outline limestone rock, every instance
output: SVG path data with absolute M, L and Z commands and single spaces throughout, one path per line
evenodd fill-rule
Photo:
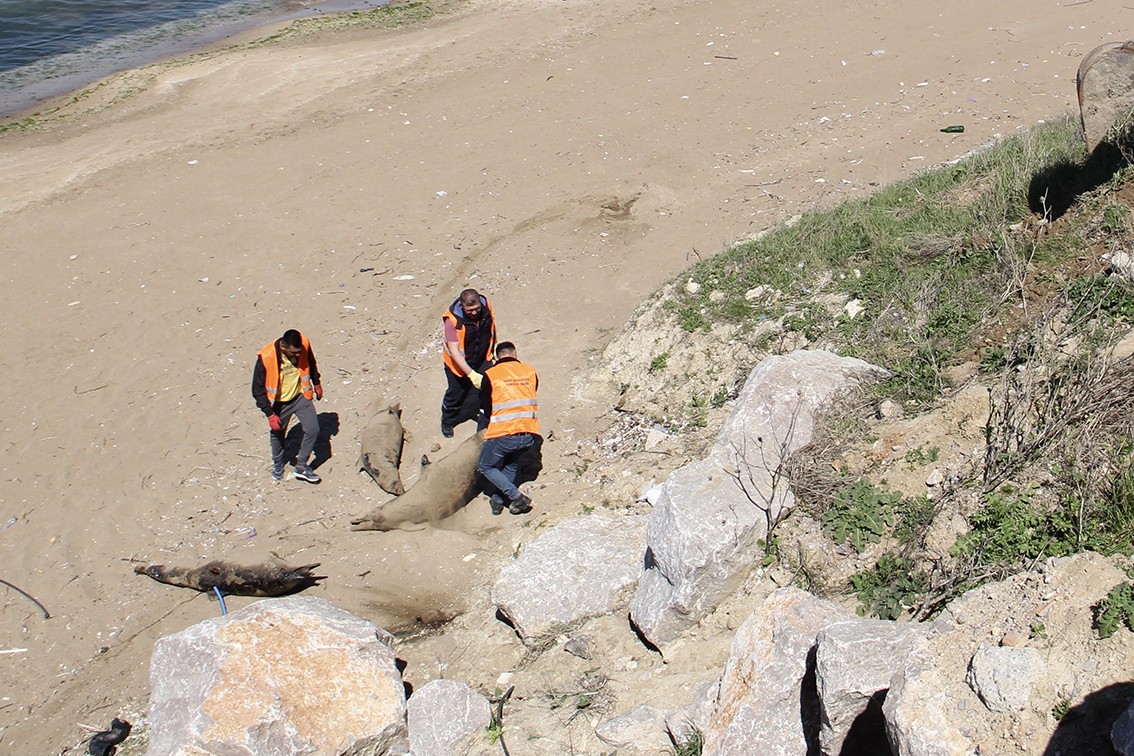
M 518 559 L 505 566 L 492 590 L 492 598 L 500 613 L 512 623 L 525 644 L 538 645 L 568 626 L 588 618 L 607 614 L 624 606 L 640 575 L 645 538 L 646 517 L 642 515 L 617 516 L 592 514 L 563 521 L 526 546 Z
M 447 680 L 434 680 L 414 691 L 407 704 L 407 715 L 410 743 L 414 756 L 449 756 L 464 752 L 459 746 L 469 736 L 483 731 L 491 722 L 490 705 L 488 699 L 465 684 L 457 681 Z
M 758 541 L 766 535 L 767 523 L 762 506 L 776 518 L 792 508 L 795 499 L 782 476 L 776 474 L 782 458 L 810 442 L 817 414 L 840 393 L 868 377 L 885 373 L 869 363 L 821 351 L 799 351 L 765 359 L 752 371 L 708 456 L 677 470 L 667 479 L 649 520 L 644 571 L 631 607 L 631 618 L 646 640 L 660 648 L 674 639 L 738 586 L 760 555 Z
M 701 683 L 694 692 L 690 704 L 670 711 L 666 714 L 666 728 L 673 742 L 681 743 L 688 739 L 694 730 L 704 732 L 709 725 L 720 691 L 720 677 Z
M 704 752 L 723 756 L 759 753 L 763 756 L 791 755 L 805 756 L 817 746 L 815 735 L 818 731 L 820 712 L 814 681 L 814 649 L 817 635 L 827 626 L 851 616 L 836 604 L 815 597 L 797 588 L 782 588 L 772 593 L 738 629 L 722 676 L 719 700 L 705 734 Z
M 816 682 L 821 705 L 820 743 L 824 752 L 834 754 L 865 751 L 858 743 L 877 735 L 884 727 L 880 702 L 889 688 L 892 675 L 901 669 L 916 640 L 924 636 L 928 628 L 923 625 L 871 619 L 849 619 L 829 625 L 818 634 L 816 653 Z
M 157 640 L 151 661 L 150 736 L 148 755 L 159 756 L 174 754 L 256 754 L 289 753 L 371 756 L 403 751 L 407 738 L 404 690 L 389 633 L 318 598 L 290 597 L 265 600 Z
M 1077 72 L 1077 92 L 1085 141 L 1089 152 L 1093 151 L 1101 141 L 1107 140 L 1112 128 L 1121 119 L 1127 119 L 1134 108 L 1134 42 L 1107 43 L 1092 50 L 1082 61 Z
M 1118 718 L 1111 729 L 1110 736 L 1111 742 L 1115 750 L 1122 756 L 1134 756 L 1134 702 Z
M 595 733 L 599 740 L 623 752 L 632 751 L 654 753 L 664 752 L 671 744 L 665 728 L 665 712 L 649 704 L 640 706 L 601 724 L 596 728 Z
M 1033 648 L 995 647 L 981 646 L 974 655 L 970 665 L 968 677 L 969 685 L 991 711 L 1006 713 L 1021 711 L 1028 705 L 1032 691 L 1046 679 L 1045 666 L 1040 652 Z

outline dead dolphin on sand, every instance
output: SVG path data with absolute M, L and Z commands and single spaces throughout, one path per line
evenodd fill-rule
M 366 471 L 385 492 L 400 496 L 405 490 L 399 471 L 404 439 L 404 429 L 400 420 L 401 410 L 399 403 L 394 403 L 383 409 L 376 409 L 362 433 L 359 469 Z M 375 408 L 381 407 L 381 402 L 375 402 Z
M 167 566 L 158 564 L 136 567 L 134 572 L 146 575 L 162 583 L 208 592 L 218 589 L 227 595 L 269 597 L 285 595 L 313 586 L 326 577 L 310 574 L 320 563 L 292 567 L 283 563 L 271 562 L 248 566 L 240 565 L 218 560 L 214 560 L 202 566 L 192 568 Z
M 452 515 L 466 505 L 478 492 L 476 467 L 483 441 L 483 430 L 460 443 L 455 450 L 443 459 L 424 467 L 418 480 L 406 493 L 359 518 L 352 521 L 352 531 L 370 530 L 388 531 L 405 525 L 439 521 Z

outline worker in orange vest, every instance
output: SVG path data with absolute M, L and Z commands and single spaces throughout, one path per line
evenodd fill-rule
M 303 437 L 295 463 L 294 475 L 298 479 L 317 484 L 321 479 L 308 463 L 319 434 L 319 420 L 312 400 L 322 400 L 323 391 L 315 357 L 308 338 L 295 329 L 290 329 L 280 338 L 267 344 L 258 352 L 252 380 L 252 393 L 257 405 L 267 418 L 270 429 L 270 440 L 273 464 L 272 475 L 275 480 L 283 480 L 286 431 L 291 416 L 297 417 L 303 430 Z
M 511 342 L 501 342 L 496 350 L 496 363 L 485 371 L 481 388 L 482 406 L 488 421 L 477 469 L 495 490 L 490 497 L 493 515 L 501 514 L 506 504 L 512 514 L 523 514 L 532 510 L 532 499 L 520 491 L 515 482 L 519 469 L 519 459 L 535 445 L 541 443 L 537 400 L 538 376 L 534 368 L 518 360 L 516 346 Z
M 477 392 L 480 388 L 484 369 L 490 365 L 496 338 L 494 313 L 489 299 L 472 288 L 463 290 L 459 297 L 447 308 L 442 317 L 444 333 L 442 350 L 447 386 L 443 399 L 441 414 L 441 432 L 444 437 L 453 437 L 455 426 L 464 421 L 476 417 L 479 405 Z

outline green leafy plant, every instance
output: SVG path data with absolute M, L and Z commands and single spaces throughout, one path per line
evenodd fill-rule
M 862 478 L 836 494 L 830 508 L 822 514 L 820 519 L 823 527 L 838 544 L 849 543 L 859 554 L 873 543 L 878 543 L 892 521 L 894 505 L 901 500 L 901 494 L 879 491 L 869 480 Z
M 1033 561 L 1043 556 L 1058 555 L 1067 550 L 1055 531 L 1052 518 L 1033 502 L 1037 490 L 1034 485 L 1018 489 L 1011 487 L 985 494 L 984 505 L 970 516 L 971 531 L 958 539 L 951 551 L 955 557 L 972 557 L 978 565 L 1001 565 L 1007 568 L 1019 568 L 1024 563 Z
M 1045 623 L 1041 621 L 1033 621 L 1029 627 L 1029 638 L 1034 639 L 1048 639 Z
M 1094 626 L 1101 640 L 1111 637 L 1121 625 L 1125 625 L 1129 630 L 1134 630 L 1134 585 L 1128 582 L 1124 582 L 1111 589 L 1107 596 L 1094 606 Z
M 939 459 L 940 451 L 938 447 L 932 447 L 927 450 L 923 450 L 920 446 L 906 452 L 904 458 L 908 465 L 912 467 L 935 462 Z
M 981 356 L 978 366 L 978 370 L 982 373 L 986 374 L 998 372 L 1007 366 L 1008 352 L 1007 348 L 1003 346 L 992 346 L 982 349 Z
M 862 616 L 869 614 L 885 620 L 896 620 L 909 608 L 915 605 L 928 588 L 928 576 L 922 571 L 915 568 L 910 559 L 887 551 L 874 566 L 851 576 L 850 584 L 859 601 L 858 614 Z
M 1056 721 L 1060 721 L 1068 715 L 1072 707 L 1070 698 L 1062 697 L 1056 702 L 1051 711 L 1052 716 Z
M 667 366 L 669 357 L 669 352 L 657 355 L 653 358 L 647 371 L 652 374 L 665 370 Z

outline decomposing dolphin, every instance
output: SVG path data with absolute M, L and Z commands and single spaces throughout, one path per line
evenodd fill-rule
M 405 490 L 399 471 L 404 437 L 404 430 L 400 419 L 401 411 L 400 404 L 394 403 L 383 409 L 380 403 L 375 403 L 376 411 L 367 424 L 362 435 L 359 469 L 366 471 L 385 492 L 400 496 Z
M 215 587 L 227 595 L 269 597 L 289 594 L 315 585 L 326 577 L 310 574 L 320 563 L 294 567 L 281 563 L 271 562 L 248 566 L 216 560 L 199 567 L 178 567 L 155 564 L 146 566 L 138 565 L 135 569 L 135 573 L 147 575 L 157 581 L 176 586 L 190 588 L 204 592 L 213 591 Z
M 352 530 L 392 530 L 404 525 L 438 521 L 450 516 L 466 505 L 478 492 L 476 467 L 483 441 L 483 430 L 460 443 L 454 451 L 442 459 L 423 468 L 419 479 L 406 493 L 391 501 L 352 521 Z

